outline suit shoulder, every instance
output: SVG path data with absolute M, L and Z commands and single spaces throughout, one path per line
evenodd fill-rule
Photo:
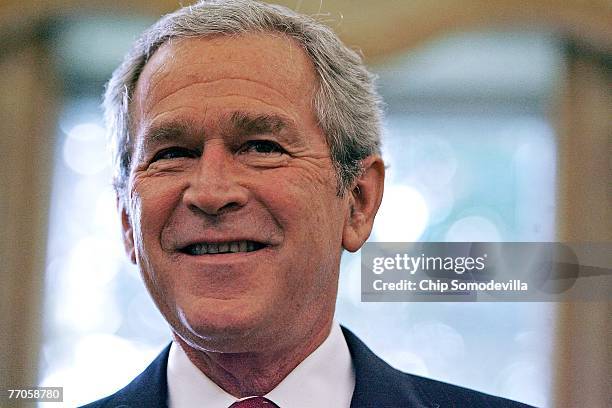
M 422 397 L 422 400 L 430 401 L 433 406 L 454 406 L 461 407 L 465 406 L 474 407 L 497 407 L 520 408 L 530 408 L 531 406 L 526 404 L 474 390 L 440 381 L 401 372 L 401 371 L 393 369 L 398 373 L 397 375 L 401 377 L 403 382 L 410 383 L 411 387 Z
M 117 408 L 121 407 L 121 405 L 112 405 L 112 401 L 116 398 L 117 394 L 117 393 L 114 394 L 82 406 L 79 408 L 106 408 L 110 407 Z
M 377 356 L 351 332 L 347 328 L 343 329 L 352 358 L 356 376 L 355 391 L 353 395 L 352 408 L 378 408 L 413 407 L 417 408 L 426 407 L 459 407 L 482 408 L 500 407 L 515 408 L 528 408 L 528 405 L 440 381 L 405 373 L 392 367 Z
M 79 407 L 80 408 L 133 408 L 143 406 L 137 403 L 134 406 L 134 401 L 138 401 L 139 398 L 143 398 L 145 396 L 138 390 L 134 390 L 133 382 L 113 394 Z

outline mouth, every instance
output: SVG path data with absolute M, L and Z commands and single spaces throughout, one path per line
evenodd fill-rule
M 212 243 L 203 242 L 191 244 L 179 249 L 179 251 L 185 254 L 194 256 L 205 255 L 213 255 L 233 253 L 245 253 L 257 251 L 267 247 L 267 245 L 259 242 L 246 240 L 239 241 L 218 242 Z

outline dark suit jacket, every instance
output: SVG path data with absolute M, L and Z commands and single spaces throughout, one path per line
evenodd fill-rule
M 371 351 L 349 330 L 342 328 L 351 354 L 355 370 L 356 384 L 350 408 L 444 408 L 448 407 L 467 408 L 489 408 L 493 407 L 526 408 L 527 405 L 437 381 L 404 373 L 393 368 L 379 358 Z M 87 405 L 82 408 L 167 408 L 167 383 L 166 370 L 169 351 L 169 345 L 160 354 L 140 375 L 124 388 L 110 396 Z

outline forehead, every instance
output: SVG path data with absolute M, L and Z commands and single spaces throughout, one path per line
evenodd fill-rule
M 155 106 L 160 107 L 168 97 L 178 95 L 181 91 L 197 84 L 203 92 L 213 97 L 219 92 L 227 94 L 236 85 L 236 81 L 243 81 L 246 90 L 255 96 L 259 95 L 264 103 L 270 98 L 280 104 L 289 104 L 298 108 L 310 108 L 317 83 L 315 71 L 312 63 L 300 44 L 295 40 L 281 33 L 247 33 L 239 35 L 173 39 L 162 45 L 147 63 L 137 82 L 133 101 L 136 120 L 143 113 Z

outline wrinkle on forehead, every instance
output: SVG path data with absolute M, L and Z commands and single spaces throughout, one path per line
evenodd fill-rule
M 199 86 L 203 87 L 210 86 L 223 86 L 223 81 L 244 81 L 246 86 L 253 85 L 258 85 L 266 88 L 266 91 L 271 91 L 282 98 L 285 99 L 288 104 L 290 101 L 285 95 L 274 89 L 269 87 L 268 85 L 260 81 L 253 79 L 237 78 L 229 77 L 227 78 L 223 78 L 207 81 L 196 81 L 184 84 L 166 95 L 162 96 L 159 100 L 152 99 L 147 103 L 151 105 L 158 105 L 163 103 L 167 99 L 187 88 L 194 86 Z M 252 96 L 251 99 L 257 100 L 263 104 L 269 105 L 263 99 Z M 223 97 L 234 96 L 242 96 L 238 94 L 224 93 Z M 206 97 L 208 98 L 213 98 L 217 96 L 212 94 L 212 93 Z
M 176 91 L 198 82 L 209 83 L 219 79 L 243 79 L 257 82 L 296 104 L 307 96 L 309 105 L 318 82 L 313 64 L 298 42 L 285 35 L 276 33 L 246 33 L 234 36 L 220 36 L 200 38 L 186 38 L 167 42 L 156 51 L 144 68 L 136 85 L 134 102 L 136 106 L 134 110 L 138 117 L 142 117 L 143 111 Z M 166 86 L 165 95 L 155 95 L 155 91 L 163 82 Z

